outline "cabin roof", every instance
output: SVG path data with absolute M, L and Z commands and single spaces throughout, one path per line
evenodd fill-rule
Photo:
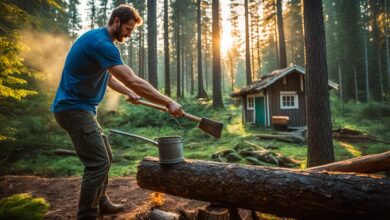
M 240 90 L 231 94 L 232 97 L 237 97 L 248 94 L 253 93 L 259 92 L 264 89 L 271 85 L 277 81 L 281 78 L 291 73 L 296 72 L 300 74 L 305 74 L 305 70 L 304 68 L 297 65 L 294 65 L 289 67 L 282 69 L 275 70 L 270 73 L 263 76 L 258 80 L 253 82 Z M 330 88 L 332 88 L 338 91 L 339 85 L 329 80 L 328 79 L 328 84 Z

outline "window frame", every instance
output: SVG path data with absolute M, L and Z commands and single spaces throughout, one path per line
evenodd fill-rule
M 299 109 L 299 104 L 298 93 L 295 91 L 281 91 L 280 94 L 280 109 Z M 292 106 L 284 106 L 283 103 L 283 97 L 288 97 L 286 96 L 293 97 L 294 101 L 293 99 L 294 105 Z
M 255 96 L 253 95 L 247 95 L 247 100 L 246 104 L 247 110 L 254 110 L 255 104 Z M 248 104 L 250 104 L 249 99 L 252 98 L 252 107 Z

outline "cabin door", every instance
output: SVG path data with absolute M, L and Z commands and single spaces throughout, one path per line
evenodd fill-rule
M 265 126 L 265 101 L 264 97 L 255 97 L 255 123 L 261 125 L 261 126 Z

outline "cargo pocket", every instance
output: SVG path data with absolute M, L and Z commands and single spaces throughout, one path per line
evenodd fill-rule
M 95 124 L 94 124 L 90 126 L 85 126 L 83 129 L 83 153 L 84 157 L 88 158 L 90 162 L 89 163 L 89 167 L 99 167 L 103 166 L 104 167 L 109 166 L 109 157 L 105 146 L 100 127 L 99 127 Z
M 83 140 L 85 145 L 89 147 L 93 147 L 98 145 L 102 145 L 104 148 L 104 143 L 101 134 L 101 129 L 95 125 L 91 126 L 88 126 L 83 128 Z

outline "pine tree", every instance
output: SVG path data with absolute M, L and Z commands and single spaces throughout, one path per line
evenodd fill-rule
M 251 63 L 250 58 L 251 60 L 250 49 L 250 44 L 249 21 L 249 15 L 248 4 L 248 0 L 245 0 L 244 4 L 245 16 L 245 51 L 246 69 L 246 81 L 247 85 L 251 84 L 252 82 Z
M 303 0 L 305 41 L 306 67 L 305 81 L 307 114 L 308 140 L 307 166 L 310 167 L 329 163 L 334 161 L 333 145 L 332 140 L 332 131 L 329 96 L 327 70 L 326 55 L 325 40 L 324 23 L 322 7 L 322 0 Z
M 89 12 L 88 12 L 90 24 L 90 29 L 91 29 L 95 28 L 96 22 L 97 7 L 95 1 L 96 0 L 89 0 L 87 4 Z
M 201 5 L 201 0 L 197 0 L 197 55 L 198 69 L 197 67 L 198 75 L 198 93 L 197 97 L 200 98 L 206 98 L 208 97 L 206 92 L 205 92 L 203 83 L 203 79 L 202 52 L 202 32 L 201 13 L 202 8 Z
M 108 9 L 108 0 L 100 0 L 98 13 L 97 14 L 97 23 L 98 27 L 103 27 L 107 25 L 108 21 L 107 13 Z
M 169 43 L 169 23 L 168 16 L 169 18 L 168 0 L 164 0 L 164 61 L 165 85 L 165 93 L 167 96 L 171 96 L 170 77 L 170 62 Z
M 282 13 L 283 15 L 282 9 L 281 0 L 276 0 L 277 18 L 278 35 L 279 39 L 278 38 L 279 48 L 279 68 L 281 69 L 287 67 L 287 58 L 286 53 L 285 38 L 284 31 L 283 18 Z
M 155 0 L 148 0 L 147 3 L 147 20 L 148 36 L 147 34 L 148 41 L 147 39 L 148 45 L 148 70 L 149 76 L 148 78 L 151 85 L 157 89 L 158 84 L 157 71 L 157 18 L 156 16 L 157 4 Z
M 220 28 L 219 21 L 220 23 L 219 10 L 219 0 L 213 0 L 212 3 L 212 31 L 213 41 L 212 45 L 213 51 L 213 106 L 214 108 L 218 108 L 223 107 L 222 97 L 221 86 L 221 69 L 220 46 Z
M 81 20 L 80 15 L 78 11 L 78 7 L 80 4 L 79 0 L 69 0 L 68 12 L 69 20 L 69 27 L 70 33 L 72 38 L 75 38 L 77 35 L 77 30 L 78 32 L 81 28 Z

